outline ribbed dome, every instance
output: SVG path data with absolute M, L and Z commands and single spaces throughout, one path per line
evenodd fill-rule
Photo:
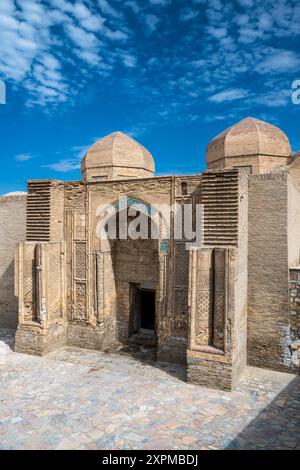
M 140 144 L 130 137 L 121 132 L 115 132 L 96 142 L 87 152 L 82 162 L 82 170 L 83 178 L 87 181 L 111 179 L 142 178 L 154 176 L 155 166 L 154 161 L 150 153 Z
M 273 125 L 252 117 L 248 117 L 225 130 L 211 141 L 207 148 L 206 157 L 207 164 L 229 157 L 268 156 L 289 158 L 292 154 L 289 140 L 285 133 L 277 127 Z

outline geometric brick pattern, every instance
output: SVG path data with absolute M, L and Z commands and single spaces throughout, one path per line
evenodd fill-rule
M 204 244 L 216 246 L 237 246 L 238 234 L 238 170 L 234 169 L 220 172 L 216 171 L 208 171 L 203 173 L 202 178 L 201 202 L 204 206 Z

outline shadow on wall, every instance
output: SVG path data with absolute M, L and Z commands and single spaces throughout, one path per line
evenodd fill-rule
M 228 445 L 227 449 L 232 450 L 234 449 L 239 450 L 265 450 L 288 449 L 300 450 L 300 377 L 296 377 L 266 408 L 261 411 L 257 417 Z
M 0 328 L 16 328 L 18 321 L 18 302 L 17 297 L 14 296 L 14 261 L 12 261 L 0 278 Z

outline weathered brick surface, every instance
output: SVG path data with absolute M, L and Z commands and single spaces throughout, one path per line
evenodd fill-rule
M 196 354 L 188 351 L 187 358 L 187 381 L 191 383 L 209 387 L 221 389 L 227 391 L 231 391 L 235 385 L 231 360 L 225 356 L 217 356 L 213 354 L 202 354 L 202 358 L 200 353 Z
M 288 281 L 288 196 L 287 175 L 283 173 L 265 175 L 251 176 L 249 182 L 249 243 L 248 268 L 248 364 L 281 370 L 290 370 L 291 364 L 291 356 L 289 348 L 290 335 Z
M 0 327 L 16 327 L 18 319 L 18 302 L 14 292 L 14 263 L 15 251 L 18 243 L 24 241 L 26 236 L 26 195 L 17 195 L 13 196 L 6 196 L 0 197 Z
M 26 325 L 19 325 L 16 333 L 15 342 L 15 352 L 37 355 L 41 356 L 60 348 L 66 345 L 66 326 L 62 324 L 57 325 L 52 325 L 45 331 L 39 327 Z
M 69 323 L 67 326 L 67 336 L 66 341 L 67 345 L 71 346 L 80 347 L 87 349 L 104 350 L 110 346 L 116 341 L 115 334 L 114 335 L 115 328 L 111 328 L 112 325 L 108 325 L 107 323 L 101 327 L 99 326 L 93 327 L 90 325 L 82 325 L 74 323 Z

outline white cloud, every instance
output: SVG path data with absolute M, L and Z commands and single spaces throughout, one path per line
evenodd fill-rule
M 238 100 L 244 98 L 248 96 L 248 91 L 243 89 L 232 89 L 230 90 L 225 90 L 209 97 L 209 101 L 213 102 L 214 103 L 222 103 L 224 102 Z
M 28 153 L 23 153 L 15 155 L 15 157 L 14 157 L 16 161 L 21 162 L 25 162 L 30 160 L 34 158 L 32 154 Z
M 98 40 L 95 34 L 90 32 L 87 32 L 83 29 L 72 24 L 68 24 L 66 27 L 66 30 L 69 36 L 76 46 L 77 46 L 83 49 L 92 49 L 96 47 L 98 43 Z
M 97 63 L 101 61 L 101 57 L 98 54 L 100 43 L 97 37 L 94 33 L 85 31 L 84 29 L 73 25 L 74 24 L 67 24 L 65 27 L 67 33 L 69 37 L 73 42 L 77 48 L 74 49 L 74 53 L 80 58 L 84 61 L 93 66 L 97 66 Z
M 207 63 L 204 59 L 198 59 L 200 60 L 195 60 L 191 62 L 191 65 L 196 68 L 198 68 L 205 67 Z
M 79 26 L 89 31 L 96 32 L 102 30 L 105 20 L 101 15 L 91 12 L 84 4 L 76 2 L 74 6 L 69 12 L 78 20 Z
M 291 51 L 275 51 L 275 52 L 268 54 L 263 60 L 256 64 L 255 70 L 260 74 L 275 73 L 281 73 L 294 71 L 298 71 L 300 67 L 300 58 L 295 52 Z
M 228 116 L 227 113 L 222 115 L 210 114 L 205 116 L 204 119 L 205 122 L 211 122 L 222 121 L 226 119 L 226 120 L 232 116 Z
M 104 22 L 104 19 L 99 16 L 94 15 L 86 18 L 81 21 L 81 24 L 83 28 L 89 31 L 96 32 L 100 31 L 103 26 Z
M 110 39 L 113 40 L 124 40 L 128 39 L 128 35 L 124 32 L 119 30 L 113 31 L 108 28 L 106 28 L 104 32 L 105 36 Z
M 148 29 L 151 33 L 155 31 L 157 28 L 158 24 L 160 20 L 156 15 L 152 14 L 146 14 L 144 17 L 145 22 Z
M 258 19 L 258 27 L 263 30 L 271 30 L 273 26 L 273 19 L 270 13 L 265 12 L 260 15 Z
M 9 15 L 13 14 L 14 10 L 15 10 L 15 6 L 13 1 L 11 0 L 1 0 L 0 7 L 0 14 L 5 14 Z
M 244 26 L 248 24 L 250 20 L 250 17 L 248 15 L 244 14 L 238 14 L 233 18 L 236 23 L 240 26 Z
M 88 149 L 92 146 L 91 145 L 86 145 L 74 146 L 68 150 L 71 155 L 71 158 L 62 159 L 57 162 L 52 163 L 44 166 L 46 168 L 48 168 L 54 171 L 62 173 L 66 173 L 77 170 L 81 168 L 81 162 Z M 94 138 L 93 141 L 96 142 L 99 138 Z
M 112 7 L 107 0 L 98 0 L 98 3 L 101 9 L 104 14 L 115 18 L 119 18 L 122 16 L 121 13 Z
M 88 18 L 91 16 L 91 12 L 90 11 L 84 4 L 77 2 L 73 5 L 72 12 L 72 14 L 79 20 L 83 20 Z
M 215 38 L 218 39 L 224 38 L 227 34 L 227 29 L 224 27 L 216 27 L 211 26 L 207 27 L 207 29 L 208 34 L 209 34 Z
M 139 13 L 142 9 L 142 8 L 139 3 L 135 0 L 129 0 L 125 2 L 124 1 L 124 5 L 132 10 L 135 14 Z
M 199 15 L 199 12 L 190 8 L 185 8 L 181 10 L 180 15 L 180 19 L 183 21 L 188 21 L 195 18 Z
M 100 64 L 102 60 L 99 56 L 97 52 L 83 49 L 78 49 L 76 52 L 76 53 L 80 59 L 81 58 L 83 61 L 92 66 L 99 66 L 99 62 Z
M 57 172 L 65 173 L 73 171 L 80 169 L 81 165 L 79 161 L 76 159 L 63 159 L 58 162 L 51 164 L 45 166 L 45 167 Z
M 245 26 L 240 29 L 239 41 L 242 43 L 246 44 L 250 44 L 254 42 L 259 39 L 262 39 L 264 36 L 264 31 L 258 29 L 254 27 L 247 27 Z
M 23 18 L 28 24 L 35 25 L 39 26 L 48 24 L 48 21 L 45 9 L 42 5 L 34 0 L 27 0 L 26 2 L 22 1 L 21 3 L 19 0 L 18 5 L 22 11 L 22 16 Z
M 121 54 L 121 55 L 123 62 L 123 63 L 126 67 L 133 68 L 135 67 L 137 62 L 137 58 L 134 56 L 128 53 L 123 53 L 125 54 Z
M 284 90 L 276 91 L 271 91 L 259 96 L 255 99 L 253 99 L 253 102 L 272 108 L 283 107 L 287 106 L 291 101 L 292 89 L 282 89 Z

